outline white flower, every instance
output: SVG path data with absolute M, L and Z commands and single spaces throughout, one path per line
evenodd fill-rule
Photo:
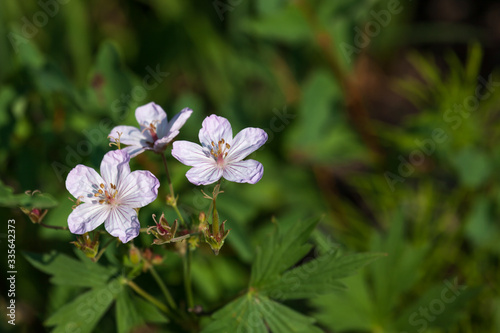
M 115 142 L 115 140 L 121 132 L 120 143 L 129 146 L 122 149 L 128 152 L 131 158 L 136 156 L 146 150 L 152 150 L 157 153 L 161 153 L 165 150 L 167 145 L 179 134 L 179 130 L 185 123 L 192 113 L 192 109 L 186 108 L 184 109 L 169 121 L 165 112 L 159 105 L 152 102 L 143 106 L 137 108 L 135 114 L 141 129 L 130 126 L 117 126 L 111 130 L 109 135 L 111 142 Z
M 83 234 L 93 230 L 105 221 L 105 229 L 112 235 L 120 239 L 124 244 L 139 234 L 140 225 L 135 208 L 143 207 L 156 199 L 158 193 L 159 183 L 158 179 L 148 171 L 131 171 L 129 166 L 130 156 L 123 150 L 115 150 L 107 153 L 102 160 L 100 168 L 102 177 L 93 169 L 83 165 L 78 165 L 70 171 L 66 180 L 66 189 L 76 198 L 83 202 L 78 205 L 68 217 L 68 226 L 70 231 L 75 234 Z
M 199 138 L 201 145 L 186 141 L 177 141 L 173 143 L 172 155 L 183 164 L 193 167 L 185 174 L 189 181 L 196 185 L 207 185 L 217 181 L 222 177 L 232 182 L 256 184 L 263 176 L 263 167 L 260 162 L 253 160 L 242 160 L 259 148 L 267 141 L 268 137 L 264 130 L 257 128 L 246 128 L 241 131 L 233 138 L 231 125 L 227 119 L 212 114 L 204 120 L 199 133 Z

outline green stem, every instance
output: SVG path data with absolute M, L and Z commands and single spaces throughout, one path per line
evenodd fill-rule
M 215 189 L 214 192 L 213 196 L 212 219 L 212 234 L 214 237 L 218 237 L 219 233 L 219 217 L 218 212 L 216 208 L 216 201 L 218 194 L 218 190 L 216 194 Z M 218 186 L 220 191 L 220 186 L 221 184 L 222 178 L 217 182 L 216 186 L 217 188 Z
M 167 306 L 155 298 L 145 291 L 132 281 L 131 280 L 127 280 L 127 285 L 128 285 L 137 293 L 145 299 L 157 307 L 164 312 L 169 315 L 171 315 L 171 313 Z
M 175 303 L 171 295 L 166 286 L 156 271 L 153 266 L 150 266 L 149 270 L 162 291 L 168 303 L 172 309 L 176 309 L 177 308 Z
M 189 244 L 187 244 L 186 252 L 184 258 L 183 262 L 184 270 L 184 282 L 186 295 L 187 299 L 188 309 L 193 309 L 194 305 L 191 282 L 191 251 L 189 247 Z
M 180 212 L 177 206 L 177 204 L 176 204 L 172 206 L 178 216 L 181 223 L 181 225 L 186 225 L 181 213 Z
M 178 216 L 181 223 L 181 225 L 185 225 L 185 222 L 177 206 L 177 199 L 174 192 L 173 186 L 168 168 L 167 162 L 165 154 L 161 154 L 166 173 L 166 175 L 169 186 L 171 201 L 170 199 L 168 204 L 173 207 L 175 211 Z
M 68 227 L 62 226 L 55 226 L 44 224 L 46 223 L 39 222 L 38 224 L 43 227 L 51 229 L 60 230 L 68 230 Z
M 101 257 L 104 253 L 107 248 L 111 243 L 113 241 L 117 239 L 115 238 L 111 238 L 102 248 L 93 260 L 95 261 L 93 262 L 97 262 Z

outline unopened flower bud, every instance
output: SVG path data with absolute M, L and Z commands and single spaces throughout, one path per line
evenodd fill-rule
M 130 248 L 129 252 L 129 256 L 130 262 L 134 265 L 136 265 L 140 263 L 141 259 L 141 255 L 139 249 L 133 245 Z
M 28 209 L 26 208 L 20 207 L 21 210 L 28 216 L 31 221 L 35 224 L 41 223 L 48 211 L 47 209 L 42 210 L 37 208 Z
M 207 217 L 205 213 L 205 211 L 204 213 L 203 211 L 199 213 L 199 220 L 200 224 L 202 224 L 206 222 L 207 221 Z
M 88 233 L 84 233 L 83 235 L 77 237 L 77 241 L 73 242 L 70 242 L 73 244 L 87 256 L 88 258 L 95 259 L 98 253 L 99 246 L 99 242 L 98 240 L 99 236 L 98 232 L 95 236 L 95 240 L 92 240 Z
M 157 254 L 155 254 L 152 259 L 151 262 L 154 265 L 158 265 L 162 264 L 164 259 L 161 255 Z
M 177 199 L 171 195 L 169 193 L 166 197 L 166 204 L 172 207 L 175 207 L 177 204 Z

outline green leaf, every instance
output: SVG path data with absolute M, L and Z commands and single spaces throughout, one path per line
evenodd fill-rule
M 337 280 L 354 274 L 361 268 L 371 262 L 385 255 L 380 253 L 368 253 L 347 255 L 340 257 L 335 252 L 328 255 L 321 256 L 289 271 L 283 274 L 282 277 L 270 283 L 259 289 L 263 293 L 273 298 L 283 300 L 292 299 L 311 298 L 338 290 L 342 290 L 346 287 Z
M 144 324 L 144 322 L 138 312 L 134 303 L 131 299 L 128 289 L 124 289 L 118 296 L 116 300 L 116 315 L 117 327 L 118 333 L 126 333 L 131 332 L 133 328 L 140 326 Z
M 452 161 L 457 172 L 461 183 L 465 186 L 471 188 L 476 188 L 481 185 L 487 180 L 491 173 L 492 169 L 488 155 L 478 150 L 471 148 L 466 148 L 455 155 Z
M 353 331 L 358 331 L 369 332 L 373 331 L 373 319 L 374 307 L 371 294 L 363 276 L 359 275 L 354 275 L 341 280 L 349 289 L 317 297 L 311 300 L 313 306 L 318 309 L 316 317 L 318 322 L 336 332 Z
M 124 66 L 120 57 L 119 53 L 114 44 L 108 42 L 104 42 L 99 49 L 95 65 L 92 71 L 93 85 L 90 91 L 90 95 L 93 99 L 93 103 L 99 107 L 108 109 L 112 108 L 111 116 L 122 121 L 122 117 L 128 109 L 129 105 L 132 100 L 122 97 L 130 95 L 131 91 L 134 86 L 133 76 Z
M 156 323 L 160 324 L 164 323 L 168 323 L 169 321 L 161 311 L 155 306 L 145 300 L 134 295 L 131 295 L 132 302 L 135 306 L 138 313 L 141 317 L 146 323 Z
M 422 331 L 430 327 L 447 329 L 460 319 L 459 314 L 473 298 L 477 297 L 480 290 L 481 289 L 458 285 L 456 278 L 453 280 L 446 280 L 439 284 L 437 284 L 428 290 L 400 315 L 396 323 L 398 331 L 413 331 L 418 330 Z
M 302 222 L 298 222 L 292 225 L 288 230 L 284 231 L 276 230 L 270 237 L 269 241 L 263 246 L 257 249 L 257 254 L 255 262 L 252 266 L 251 285 L 257 286 L 267 281 L 275 279 L 281 273 L 305 256 L 311 250 L 312 246 L 306 242 L 319 221 L 318 217 Z
M 305 18 L 297 6 L 290 5 L 282 10 L 273 13 L 257 20 L 247 20 L 243 22 L 242 27 L 246 32 L 258 37 L 290 43 L 296 43 L 308 41 L 312 36 L 312 32 Z
M 292 154 L 299 156 L 303 159 L 318 163 L 340 164 L 364 158 L 366 150 L 360 143 L 356 133 L 350 127 L 343 113 L 339 111 L 344 107 L 342 90 L 340 86 L 331 73 L 324 70 L 317 70 L 311 74 L 303 85 L 302 97 L 300 103 L 298 116 L 288 133 L 289 137 L 287 141 L 288 147 Z
M 480 196 L 475 199 L 470 212 L 466 218 L 465 236 L 477 247 L 490 248 L 494 248 L 498 243 L 498 234 L 499 228 L 496 220 L 491 213 L 491 202 L 485 196 Z
M 57 205 L 59 203 L 49 194 L 43 193 L 36 193 L 35 195 L 19 194 L 13 194 L 13 190 L 11 187 L 7 186 L 0 180 L 0 206 L 9 207 L 37 208 L 42 209 L 51 208 Z
M 54 251 L 49 254 L 42 255 L 31 253 L 24 253 L 25 258 L 34 266 L 38 269 L 48 274 L 52 275 L 51 282 L 55 284 L 68 285 L 82 287 L 99 287 L 105 285 L 111 277 L 117 271 L 102 266 L 89 260 L 86 262 L 76 260 L 64 254 L 63 255 Z
M 71 302 L 61 308 L 46 321 L 44 325 L 51 326 L 55 326 L 53 333 L 64 333 L 68 332 L 91 333 L 96 325 L 109 308 L 113 301 L 122 290 L 123 286 L 116 278 L 108 284 L 93 289 L 81 295 Z
M 307 332 L 315 333 L 322 332 L 318 327 L 314 326 L 315 321 L 313 318 L 305 316 L 264 296 L 260 296 L 254 292 L 250 292 L 245 295 L 228 304 L 212 316 L 214 320 L 203 329 L 201 333 L 225 333 L 239 332 L 268 333 L 267 326 L 274 333 Z

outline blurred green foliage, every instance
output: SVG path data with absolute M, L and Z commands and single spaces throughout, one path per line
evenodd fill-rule
M 225 193 L 220 196 L 219 213 L 232 231 L 220 256 L 214 258 L 207 247 L 201 247 L 193 258 L 194 301 L 203 308 L 202 325 L 208 325 L 210 315 L 217 319 L 226 303 L 264 308 L 271 302 L 290 311 L 281 321 L 295 317 L 295 327 L 311 327 L 310 316 L 324 332 L 500 332 L 499 258 L 500 254 L 500 188 L 496 171 L 500 165 L 499 129 L 500 79 L 497 68 L 485 70 L 482 60 L 489 55 L 478 28 L 460 23 L 416 21 L 423 2 L 398 1 L 398 12 L 384 25 L 373 16 L 393 7 L 394 0 L 336 1 L 323 0 L 187 1 L 177 0 L 105 1 L 27 1 L 5 0 L 0 3 L 0 199 L 2 219 L 16 219 L 18 328 L 28 333 L 70 321 L 72 315 L 61 310 L 62 305 L 89 302 L 106 282 L 88 278 L 90 285 L 54 285 L 27 261 L 35 262 L 31 254 L 21 257 L 21 251 L 40 253 L 61 252 L 45 270 L 57 282 L 58 264 L 80 269 L 86 258 L 70 259 L 74 235 L 34 225 L 16 206 L 50 208 L 44 223 L 64 227 L 72 205 L 63 182 L 70 169 L 80 163 L 97 168 L 108 147 L 107 135 L 114 125 L 135 125 L 134 108 L 154 100 L 172 116 L 186 106 L 195 111 L 177 138 L 195 141 L 203 118 L 213 113 L 229 118 L 236 132 L 247 126 L 265 128 L 270 140 L 254 156 L 266 167 L 263 179 L 256 185 L 223 183 Z M 285 230 L 310 217 L 324 216 L 312 236 L 315 250 L 335 248 L 388 253 L 357 274 L 341 280 L 349 289 L 308 299 L 279 304 L 266 297 L 235 300 L 251 281 L 259 246 L 270 243 L 274 216 Z M 159 311 L 126 289 L 120 289 L 101 305 L 92 318 L 95 332 L 120 331 L 148 322 L 153 331 L 174 332 Z M 144 153 L 132 161 L 132 169 L 148 169 L 162 180 L 159 200 L 139 212 L 142 227 L 154 224 L 150 215 L 164 213 L 170 222 L 176 214 L 163 203 L 168 188 L 163 182 L 161 157 Z M 209 201 L 183 177 L 188 168 L 169 158 L 174 185 L 180 196 L 180 208 L 188 217 L 209 206 Z M 166 280 L 176 298 L 182 298 L 182 263 L 173 251 L 155 248 L 166 260 L 157 270 Z M 370 37 L 366 46 L 356 42 L 370 22 L 378 23 L 380 31 Z M 111 246 L 102 260 L 113 265 L 126 254 Z M 138 279 L 149 293 L 158 293 L 150 276 L 142 276 Z M 150 236 L 141 234 L 135 243 L 137 247 L 150 245 Z M 40 189 L 45 197 L 27 197 L 23 191 Z M 1 293 L 0 304 L 5 312 L 6 293 Z M 12 328 L 3 320 L 0 325 L 2 331 Z M 1 252 L 6 253 L 5 239 L 1 238 Z M 0 270 L 7 271 L 6 260 L 1 261 Z M 346 54 L 346 45 L 358 51 Z M 269 313 L 260 312 L 266 322 Z

